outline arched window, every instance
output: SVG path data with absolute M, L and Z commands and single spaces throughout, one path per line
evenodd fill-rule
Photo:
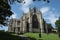
M 38 20 L 36 15 L 34 14 L 32 17 L 32 28 L 38 28 L 39 24 Z
M 25 31 L 29 32 L 29 23 L 28 22 L 29 18 L 27 18 L 26 25 L 27 25 L 26 29 L 28 30 Z

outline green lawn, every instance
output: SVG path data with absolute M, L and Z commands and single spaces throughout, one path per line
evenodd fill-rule
M 27 37 L 38 39 L 47 40 L 60 40 L 60 39 L 57 34 L 55 34 L 51 33 L 47 35 L 48 34 L 42 33 L 42 37 L 40 39 L 39 37 L 39 33 L 24 33 L 26 34 L 22 34 L 25 35 Z
M 12 33 L 1 31 L 0 32 L 0 40 L 31 40 L 29 39 L 34 40 L 36 39 L 26 37 L 22 37 L 21 35 L 21 37 L 15 34 L 16 33 Z
M 38 39 L 47 40 L 60 40 L 60 39 L 57 34 L 53 34 L 53 33 L 46 35 L 48 34 L 42 33 L 42 37 L 40 39 L 39 37 L 39 33 L 25 33 L 22 35 L 26 35 L 24 36 L 31 38 L 38 40 Z M 16 35 L 12 35 L 11 33 L 5 32 L 1 32 L 0 30 L 0 40 L 21 40 L 21 37 L 20 37 Z M 23 38 L 22 37 L 22 39 L 23 39 Z

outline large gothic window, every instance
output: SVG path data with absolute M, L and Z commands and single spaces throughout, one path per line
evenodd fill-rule
M 32 17 L 32 28 L 38 28 L 39 24 L 38 20 L 36 15 L 34 14 Z

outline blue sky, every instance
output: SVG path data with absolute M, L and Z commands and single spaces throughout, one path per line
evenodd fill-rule
M 41 11 L 42 13 L 43 18 L 44 18 L 47 23 L 51 23 L 54 28 L 55 26 L 55 24 L 54 24 L 56 20 L 58 20 L 59 15 L 60 17 L 60 7 L 59 3 L 60 5 L 60 0 L 50 0 L 50 3 L 44 2 L 43 1 L 43 0 L 39 2 L 39 1 L 32 2 L 32 0 L 25 0 L 26 3 L 25 4 L 16 2 L 15 3 L 11 5 L 11 10 L 14 14 L 9 18 L 15 18 L 19 19 L 24 11 L 24 13 L 28 13 L 29 9 L 29 6 L 31 8 L 35 7 Z M 8 30 L 8 27 L 3 27 L 1 28 L 0 26 L 0 30 Z

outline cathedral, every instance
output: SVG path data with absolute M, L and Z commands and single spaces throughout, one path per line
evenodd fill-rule
M 36 9 L 36 7 L 32 8 L 33 9 L 29 8 L 29 12 L 27 13 L 22 13 L 22 15 L 20 19 L 14 19 L 12 18 L 9 23 L 8 32 L 20 33 L 33 32 L 41 32 L 41 33 L 45 32 L 46 26 L 46 24 L 43 18 L 42 19 L 42 14 L 40 10 Z

